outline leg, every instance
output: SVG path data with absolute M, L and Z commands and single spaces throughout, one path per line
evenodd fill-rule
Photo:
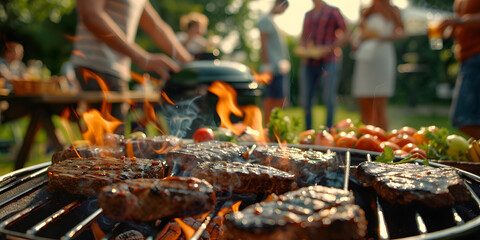
M 337 63 L 334 62 L 330 63 L 326 63 L 324 71 L 322 75 L 323 95 L 323 100 L 326 105 L 327 109 L 327 114 L 326 125 L 329 129 L 333 125 L 333 121 L 335 112 L 337 98 L 338 86 L 338 68 Z
M 459 127 L 459 129 L 460 131 L 468 136 L 473 137 L 475 139 L 480 139 L 480 125 L 467 125 L 465 126 Z
M 374 99 L 374 113 L 376 117 L 375 122 L 375 126 L 379 127 L 385 130 L 389 129 L 388 128 L 388 119 L 386 111 L 388 99 L 389 98 L 383 97 L 375 98 Z
M 358 103 L 359 103 L 361 115 L 361 122 L 367 125 L 373 125 L 375 121 L 373 120 L 375 119 L 374 114 L 373 98 L 357 98 Z
M 305 114 L 305 120 L 306 128 L 307 130 L 312 128 L 312 105 L 316 90 L 318 81 L 317 80 L 319 76 L 319 75 L 316 73 L 321 71 L 321 67 L 319 66 L 309 66 L 307 65 L 305 69 L 306 86 L 307 88 L 305 107 L 304 106 Z

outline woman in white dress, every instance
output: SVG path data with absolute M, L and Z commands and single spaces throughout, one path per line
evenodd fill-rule
M 372 5 L 364 10 L 361 17 L 360 22 L 354 34 L 354 39 L 352 43 L 352 47 L 355 52 L 356 61 L 353 75 L 352 94 L 357 100 L 359 104 L 361 112 L 361 119 L 364 124 L 369 124 L 380 127 L 387 130 L 388 126 L 388 119 L 386 113 L 386 108 L 388 100 L 394 93 L 395 86 L 396 56 L 393 41 L 402 38 L 406 36 L 403 25 L 399 9 L 391 5 L 389 0 L 373 0 Z

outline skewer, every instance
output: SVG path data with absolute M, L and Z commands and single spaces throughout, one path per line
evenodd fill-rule
M 218 207 L 215 207 L 215 208 L 204 220 L 200 226 L 194 234 L 190 239 L 191 240 L 199 240 L 203 233 L 206 229 L 210 222 L 218 213 L 222 208 L 226 201 L 226 199 L 224 199 L 220 201 Z
M 348 150 L 346 153 L 346 163 L 345 172 L 344 181 L 344 185 L 343 189 L 346 191 L 348 191 L 349 182 L 350 170 L 351 160 L 350 153 Z
M 94 220 L 104 211 L 100 208 L 93 213 L 78 224 L 69 231 L 63 236 L 62 235 L 61 240 L 68 240 L 74 238 L 78 233 L 82 231 Z

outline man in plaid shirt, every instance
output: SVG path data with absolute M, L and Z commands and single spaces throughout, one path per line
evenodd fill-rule
M 338 74 L 339 70 L 338 63 L 342 54 L 341 47 L 349 41 L 350 35 L 347 29 L 343 18 L 338 8 L 327 5 L 323 0 L 313 0 L 314 8 L 305 14 L 303 30 L 300 40 L 300 45 L 306 48 L 309 55 L 308 57 L 304 57 L 302 62 L 304 75 L 303 84 L 304 94 L 302 94 L 305 113 L 306 129 L 312 129 L 312 102 L 319 83 L 323 91 L 323 101 L 327 107 L 327 127 L 332 127 L 338 87 Z

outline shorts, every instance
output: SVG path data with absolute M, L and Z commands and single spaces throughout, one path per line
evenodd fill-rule
M 455 88 L 451 107 L 450 118 L 452 125 L 456 128 L 469 125 L 480 125 L 480 54 L 478 54 L 463 62 L 462 61 L 461 67 Z
M 277 99 L 283 99 L 287 96 L 286 95 L 284 88 L 284 82 L 286 78 L 286 76 L 281 74 L 275 74 L 270 84 L 266 86 L 264 94 L 264 97 L 272 98 Z

